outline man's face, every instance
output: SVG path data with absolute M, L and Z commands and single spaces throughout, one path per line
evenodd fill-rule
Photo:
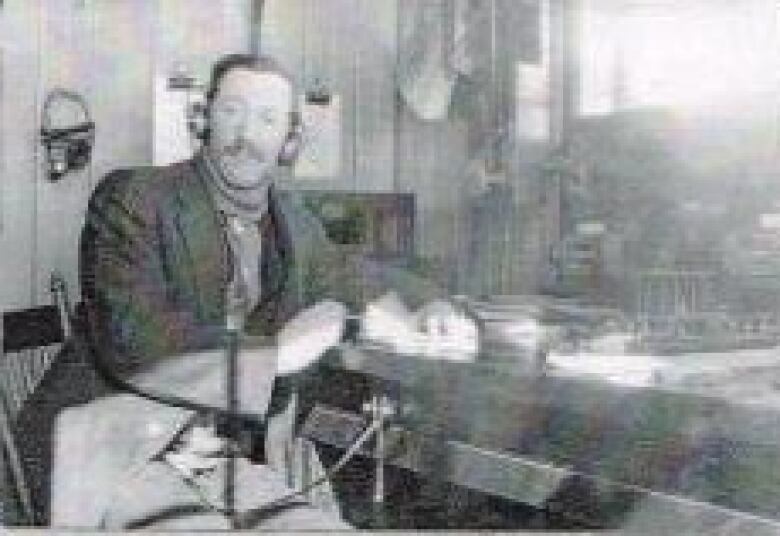
M 209 150 L 229 172 L 227 179 L 239 187 L 252 187 L 262 183 L 273 169 L 289 128 L 292 102 L 292 90 L 289 82 L 279 74 L 258 72 L 240 68 L 229 71 L 221 80 L 216 94 L 211 104 L 209 123 L 210 129 Z

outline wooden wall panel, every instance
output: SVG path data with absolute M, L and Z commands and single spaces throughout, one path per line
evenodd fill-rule
M 39 0 L 41 4 L 41 36 L 38 53 L 40 58 L 38 117 L 46 94 L 52 87 L 63 87 L 77 91 L 86 98 L 96 125 L 96 140 L 91 164 L 83 171 L 68 174 L 59 183 L 50 183 L 46 177 L 44 159 L 38 158 L 36 187 L 36 246 L 32 261 L 36 276 L 34 290 L 36 303 L 46 303 L 49 299 L 48 281 L 52 271 L 57 270 L 66 278 L 73 299 L 78 299 L 78 250 L 79 238 L 88 199 L 93 187 L 112 169 L 148 164 L 151 160 L 152 104 L 150 89 L 154 14 L 154 4 L 129 0 L 119 0 L 109 3 L 96 0 Z
M 254 0 L 255 17 L 260 21 L 259 28 L 256 28 L 253 37 L 252 49 L 256 52 L 272 56 L 299 79 L 303 73 L 305 68 L 304 50 L 305 46 L 305 36 L 303 28 L 306 21 L 305 14 L 305 4 L 300 0 Z
M 360 44 L 354 32 L 358 16 L 359 0 L 335 0 L 324 2 L 313 0 L 303 0 L 304 9 L 303 72 L 299 73 L 305 89 L 318 78 L 327 85 L 329 89 L 341 99 L 341 121 L 342 125 L 341 148 L 341 177 L 322 179 L 326 183 L 330 181 L 333 188 L 355 190 L 371 180 L 366 177 L 359 180 L 356 163 L 359 156 L 356 151 L 355 136 L 355 129 L 361 114 L 356 105 L 356 50 Z
M 150 164 L 152 157 L 152 107 L 151 80 L 155 14 L 154 3 L 123 0 L 108 2 L 93 0 L 94 30 L 92 61 L 94 70 L 92 94 L 98 126 L 98 137 L 93 160 L 94 178 L 96 183 L 109 171 L 116 168 Z
M 20 308 L 49 301 L 49 276 L 54 269 L 64 274 L 74 299 L 78 299 L 78 241 L 88 198 L 92 189 L 110 169 L 151 164 L 153 152 L 153 74 L 159 70 L 167 74 L 172 62 L 188 61 L 198 74 L 205 77 L 214 58 L 224 52 L 249 51 L 250 0 L 153 0 L 5 0 L 3 8 L 2 59 L 2 146 L 0 171 L 2 230 L 0 234 L 0 309 Z M 96 126 L 96 141 L 91 164 L 86 170 L 66 175 L 58 184 L 46 180 L 44 155 L 39 140 L 41 110 L 45 94 L 56 85 L 78 91 L 88 100 Z
M 177 63 L 183 63 L 198 77 L 204 81 L 208 78 L 213 61 L 224 53 L 248 52 L 250 47 L 251 0 L 156 0 L 151 27 L 151 34 L 154 74 L 168 75 L 172 66 Z
M 78 243 L 82 218 L 91 189 L 92 165 L 81 171 L 67 173 L 59 182 L 51 182 L 48 178 L 45 149 L 40 143 L 36 143 L 34 180 L 35 188 L 34 196 L 35 216 L 34 227 L 35 239 L 32 259 L 34 278 L 32 282 L 33 301 L 37 303 L 50 303 L 49 279 L 53 269 L 62 272 L 72 292 L 77 291 Z M 36 114 L 27 120 L 39 127 L 43 112 L 44 99 L 51 90 L 59 87 L 76 92 L 85 98 L 92 114 L 95 113 L 92 89 L 95 70 L 93 66 L 94 32 L 94 20 L 92 8 L 87 2 L 42 0 L 40 6 L 38 52 L 40 59 L 40 69 L 37 79 Z M 66 109 L 59 107 L 52 109 L 52 126 L 67 126 L 83 119 L 77 108 Z M 98 141 L 102 137 L 98 129 Z
M 396 120 L 395 79 L 396 45 L 395 41 L 396 13 L 394 2 L 374 2 L 370 0 L 358 0 L 356 12 L 357 16 L 353 24 L 355 63 L 355 107 L 357 111 L 354 134 L 355 154 L 355 184 L 357 188 L 366 191 L 394 191 L 395 153 L 394 149 Z
M 448 254 L 456 247 L 456 228 L 460 220 L 454 208 L 461 202 L 465 131 L 461 121 L 445 121 L 427 124 L 414 118 L 396 102 L 397 86 L 396 64 L 398 52 L 397 34 L 404 32 L 420 0 L 328 0 L 266 0 L 261 33 L 261 49 L 282 59 L 306 85 L 320 77 L 342 100 L 342 173 L 337 178 L 293 179 L 292 187 L 360 191 L 392 191 L 415 192 L 418 201 L 417 236 L 420 252 L 427 255 Z
M 401 105 L 400 122 L 399 156 L 401 188 L 406 191 L 414 191 L 417 195 L 418 216 L 417 221 L 417 243 L 420 254 L 433 259 L 453 270 L 456 277 L 465 254 L 463 246 L 468 234 L 468 204 L 475 189 L 469 184 L 476 178 L 470 173 L 471 152 L 467 144 L 468 125 L 474 120 L 476 111 L 467 97 L 451 105 L 446 119 L 431 121 L 420 120 L 405 104 Z M 399 0 L 399 60 L 406 63 L 415 46 L 415 26 L 424 12 L 443 25 L 440 30 L 442 36 L 452 35 L 451 21 L 447 18 L 449 11 L 446 4 L 435 0 Z M 449 48 L 440 42 L 438 46 Z
M 265 0 L 259 50 L 278 58 L 296 76 L 304 91 L 318 79 L 341 99 L 341 171 L 336 177 L 311 177 L 291 179 L 286 185 L 293 188 L 359 191 L 392 191 L 394 187 L 394 125 L 395 1 L 349 0 Z
M 158 0 L 152 3 L 135 0 L 5 0 L 4 121 L 15 128 L 3 130 L 3 218 L 0 307 L 9 307 L 47 299 L 48 274 L 55 268 L 65 273 L 72 290 L 76 291 L 77 241 L 87 197 L 97 181 L 110 169 L 149 163 L 153 153 L 153 76 L 168 73 L 175 62 L 185 61 L 204 79 L 214 58 L 224 52 L 246 50 L 250 47 L 249 17 L 253 0 Z M 406 51 L 407 42 L 397 36 L 407 36 L 415 13 L 423 4 L 442 5 L 438 0 L 265 0 L 260 48 L 279 58 L 306 86 L 319 76 L 342 100 L 342 168 L 339 177 L 293 181 L 298 187 L 358 191 L 399 191 L 416 193 L 418 211 L 416 244 L 420 253 L 456 267 L 460 279 L 470 252 L 466 246 L 473 231 L 470 213 L 479 180 L 474 174 L 474 157 L 486 135 L 483 110 L 472 102 L 459 108 L 447 120 L 425 123 L 398 102 L 396 62 Z M 50 184 L 43 178 L 37 131 L 42 95 L 55 84 L 85 92 L 92 107 L 98 134 L 93 163 L 86 172 L 66 176 L 60 184 Z M 508 154 L 512 180 L 524 181 L 516 154 Z M 511 103 L 511 79 L 501 81 L 504 103 Z M 504 55 L 504 66 L 523 53 L 524 45 Z M 498 4 L 508 11 L 514 4 L 506 0 Z M 515 266 L 516 259 L 507 257 L 501 261 Z M 474 59 L 484 67 L 484 55 Z
M 40 9 L 38 3 L 19 0 L 5 0 L 3 8 L 2 32 L 3 62 L 2 128 L 0 132 L 3 141 L 2 192 L 2 233 L 0 237 L 0 305 L 4 308 L 15 308 L 27 306 L 31 301 L 32 278 L 31 265 L 34 236 L 34 197 L 36 169 L 34 154 L 37 149 L 37 126 L 31 119 L 37 116 L 37 74 L 39 70 L 38 40 L 39 36 Z
M 472 2 L 472 17 L 483 21 L 472 25 L 469 49 L 475 68 L 474 78 L 464 80 L 455 90 L 459 92 L 446 120 L 424 121 L 396 99 L 398 92 L 397 61 L 407 61 L 414 46 L 411 36 L 422 12 L 441 17 L 442 35 L 452 34 L 452 11 L 449 3 L 438 0 L 265 0 L 260 40 L 262 51 L 279 57 L 306 84 L 318 77 L 342 98 L 342 173 L 334 179 L 293 179 L 292 187 L 361 191 L 398 191 L 415 193 L 417 201 L 416 238 L 419 253 L 453 267 L 456 286 L 471 262 L 468 244 L 474 232 L 470 215 L 481 185 L 477 170 L 486 153 L 487 139 L 491 134 L 493 105 L 507 119 L 514 118 L 514 64 L 518 59 L 533 60 L 539 57 L 538 33 L 529 38 L 513 34 L 517 31 L 534 30 L 535 0 L 523 0 L 520 11 L 512 0 L 497 1 L 498 18 L 507 22 L 498 25 L 496 66 L 499 76 L 494 89 L 486 75 L 490 71 L 488 1 Z M 529 174 L 520 172 L 518 151 L 513 148 L 503 154 L 510 181 L 517 181 L 516 198 L 526 198 Z M 517 270 L 518 254 L 487 259 L 485 263 L 502 263 L 507 287 L 513 286 L 527 275 Z M 538 158 L 538 152 L 523 153 L 525 160 Z M 519 231 L 513 228 L 512 241 L 519 241 Z

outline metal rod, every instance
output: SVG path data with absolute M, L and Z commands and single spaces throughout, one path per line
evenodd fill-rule
M 352 51 L 353 99 L 353 113 L 352 136 L 352 160 L 351 165 L 352 181 L 352 185 L 355 190 L 359 190 L 358 182 L 358 164 L 360 145 L 360 138 L 358 130 L 361 126 L 360 110 L 361 108 L 360 102 L 359 63 L 359 52 L 356 46 Z
M 382 504 L 385 500 L 385 480 L 384 469 L 385 447 L 384 440 L 383 419 L 384 401 L 382 396 L 374 396 L 372 402 L 373 408 L 373 420 L 377 428 L 375 452 L 376 456 L 376 470 L 373 500 L 374 504 Z
M 402 101 L 398 89 L 394 86 L 392 90 L 393 108 L 393 164 L 392 168 L 393 190 L 394 193 L 400 193 L 401 189 L 401 125 Z M 403 0 L 397 0 L 396 5 L 395 52 L 394 65 L 395 73 L 401 72 L 399 69 L 401 56 L 401 26 L 402 22 L 401 18 L 402 6 Z
M 490 0 L 490 80 L 492 106 L 490 111 L 491 117 L 490 117 L 491 139 L 498 132 L 500 127 L 499 112 L 500 107 L 499 100 L 498 75 L 497 68 L 497 17 L 496 0 Z M 499 147 L 497 141 L 491 141 L 490 154 L 490 160 L 488 166 L 490 172 L 493 173 L 499 170 L 502 164 L 499 152 Z
M 262 32 L 263 16 L 265 0 L 252 0 L 250 7 L 250 18 L 251 22 L 250 35 L 250 41 L 249 46 L 251 51 L 256 54 L 261 54 L 264 52 L 262 48 Z
M 64 338 L 69 339 L 71 335 L 71 331 L 70 316 L 73 311 L 69 298 L 67 284 L 63 276 L 56 271 L 53 271 L 50 277 L 50 290 L 55 305 L 58 309 Z
M 6 405 L 0 399 L 0 434 L 5 450 L 5 459 L 8 463 L 21 506 L 28 523 L 32 525 L 35 521 L 35 515 L 32 503 L 31 494 L 25 476 L 21 458 L 16 446 L 10 422 L 13 418 Z
M 226 513 L 230 519 L 232 528 L 238 528 L 238 520 L 236 515 L 235 504 L 236 458 L 236 452 L 235 443 L 237 435 L 237 427 L 236 418 L 239 407 L 239 401 L 237 385 L 238 369 L 239 331 L 230 328 L 227 332 L 227 368 L 225 389 L 226 393 L 228 426 L 228 448 L 224 478 L 224 504 Z

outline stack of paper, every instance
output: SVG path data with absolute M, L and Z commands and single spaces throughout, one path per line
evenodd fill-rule
M 389 293 L 379 300 L 369 305 L 363 315 L 361 337 L 364 341 L 382 346 L 396 353 L 462 361 L 473 360 L 478 350 L 478 332 L 476 324 L 463 313 L 456 311 L 448 302 L 434 302 L 414 312 L 407 309 L 395 293 Z

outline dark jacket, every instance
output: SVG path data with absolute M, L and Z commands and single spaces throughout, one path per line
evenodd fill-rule
M 200 156 L 192 160 L 161 168 L 150 167 L 113 172 L 101 182 L 90 200 L 81 242 L 80 272 L 82 295 L 85 302 L 93 343 L 102 355 L 111 357 L 119 373 L 137 371 L 158 359 L 186 352 L 219 347 L 223 344 L 226 286 L 232 272 L 232 262 L 221 214 L 214 205 L 205 181 L 207 171 Z M 260 223 L 263 246 L 258 270 L 261 281 L 261 300 L 247 320 L 246 329 L 249 334 L 272 336 L 296 311 L 321 299 L 330 298 L 355 304 L 360 298 L 347 296 L 350 285 L 345 260 L 328 240 L 319 222 L 290 196 L 279 196 L 272 189 L 267 214 Z

